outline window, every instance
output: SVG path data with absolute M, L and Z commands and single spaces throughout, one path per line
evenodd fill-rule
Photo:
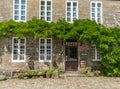
M 102 23 L 102 2 L 98 2 L 92 1 L 90 6 L 91 8 L 91 20 L 94 20 L 99 23 Z
M 41 20 L 45 20 L 49 22 L 52 21 L 52 0 L 40 0 L 40 18 Z
M 92 60 L 95 61 L 100 61 L 100 53 L 99 49 L 96 48 L 96 46 L 92 46 L 91 48 L 91 52 Z
M 78 2 L 76 1 L 67 1 L 66 4 L 66 21 L 71 23 L 72 22 L 74 21 L 72 20 L 78 19 Z
M 26 21 L 26 0 L 14 0 L 14 4 L 12 5 L 14 5 L 13 12 L 13 19 L 16 21 Z
M 25 38 L 19 39 L 18 39 L 15 37 L 13 37 L 12 44 L 12 62 L 25 62 L 26 46 L 26 39 Z
M 40 38 L 39 41 L 39 58 L 40 62 L 50 62 L 52 58 L 52 39 L 50 38 L 44 38 L 46 39 Z

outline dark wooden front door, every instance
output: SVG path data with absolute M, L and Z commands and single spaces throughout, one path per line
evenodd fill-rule
M 66 56 L 65 61 L 66 59 L 65 63 L 65 67 L 66 71 L 77 71 L 78 69 L 78 54 L 77 56 L 78 52 L 77 47 L 71 46 L 72 47 L 68 47 L 70 46 L 66 47 L 66 54 L 65 52 Z

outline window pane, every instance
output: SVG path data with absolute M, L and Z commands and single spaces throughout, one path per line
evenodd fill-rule
M 47 39 L 47 44 L 51 44 L 51 39 Z
M 101 7 L 101 3 L 97 3 L 97 7 Z
M 24 55 L 20 55 L 20 60 L 24 60 Z
M 92 12 L 95 12 L 95 8 L 92 8 Z
M 75 2 L 74 1 L 73 6 L 77 6 L 77 3 Z
M 17 60 L 18 59 L 18 55 L 13 55 L 13 60 Z
M 14 50 L 13 53 L 14 54 L 18 54 L 18 50 Z
M 23 11 L 25 9 L 25 5 L 22 5 L 21 8 Z
M 41 5 L 45 5 L 45 2 L 43 1 L 41 1 Z
M 25 15 L 25 11 L 21 11 L 21 15 Z
M 71 6 L 71 3 L 69 2 L 67 2 L 67 6 Z
M 15 11 L 15 15 L 19 15 L 19 11 Z
M 51 12 L 47 12 L 47 16 L 51 16 Z
M 19 4 L 19 0 L 15 0 L 15 4 Z
M 67 21 L 70 22 L 71 22 L 71 18 L 67 18 Z
M 95 17 L 95 13 L 92 13 L 92 17 Z
M 25 16 L 21 16 L 21 20 L 25 20 Z
M 49 1 L 47 1 L 47 5 L 51 5 L 51 2 Z
M 18 39 L 14 39 L 14 43 L 18 43 Z
M 47 7 L 47 10 L 51 10 L 51 7 Z
M 51 60 L 51 55 L 47 55 L 47 60 Z
M 20 39 L 20 43 L 25 43 L 25 39 Z
M 92 7 L 95 7 L 95 3 L 92 3 Z
M 45 60 L 44 55 L 40 55 L 40 60 L 44 60 L 44 58 Z
M 41 10 L 45 10 L 45 7 L 43 6 L 41 6 Z
M 19 10 L 17 9 L 19 9 L 19 5 L 15 5 L 15 9 Z
M 47 17 L 47 21 L 51 21 L 51 18 L 49 17 Z
M 25 4 L 25 0 L 21 0 L 21 4 Z
M 41 12 L 41 15 L 45 15 L 45 12 Z

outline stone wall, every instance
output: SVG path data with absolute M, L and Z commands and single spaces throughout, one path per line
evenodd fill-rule
M 86 18 L 90 19 L 90 1 L 101 1 L 102 3 L 103 8 L 102 13 L 103 24 L 110 27 L 112 26 L 112 27 L 117 25 L 119 24 L 115 21 L 115 17 L 119 23 L 120 17 L 119 19 L 120 15 L 120 1 L 118 0 L 75 0 L 78 1 L 78 18 L 81 19 L 88 19 Z M 66 17 L 66 0 L 52 0 L 52 19 L 53 21 L 57 21 L 58 19 L 63 18 L 65 19 Z M 0 0 L 0 21 L 8 20 L 13 18 L 13 0 Z M 39 2 L 41 0 L 27 0 L 27 20 L 29 20 L 34 17 L 40 18 L 39 17 L 39 5 L 40 7 Z M 71 0 L 67 0 L 69 1 Z

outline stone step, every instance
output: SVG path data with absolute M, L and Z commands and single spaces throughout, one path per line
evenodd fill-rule
M 66 72 L 63 74 L 59 76 L 62 77 L 84 77 L 86 75 L 84 74 L 80 74 L 77 72 Z

